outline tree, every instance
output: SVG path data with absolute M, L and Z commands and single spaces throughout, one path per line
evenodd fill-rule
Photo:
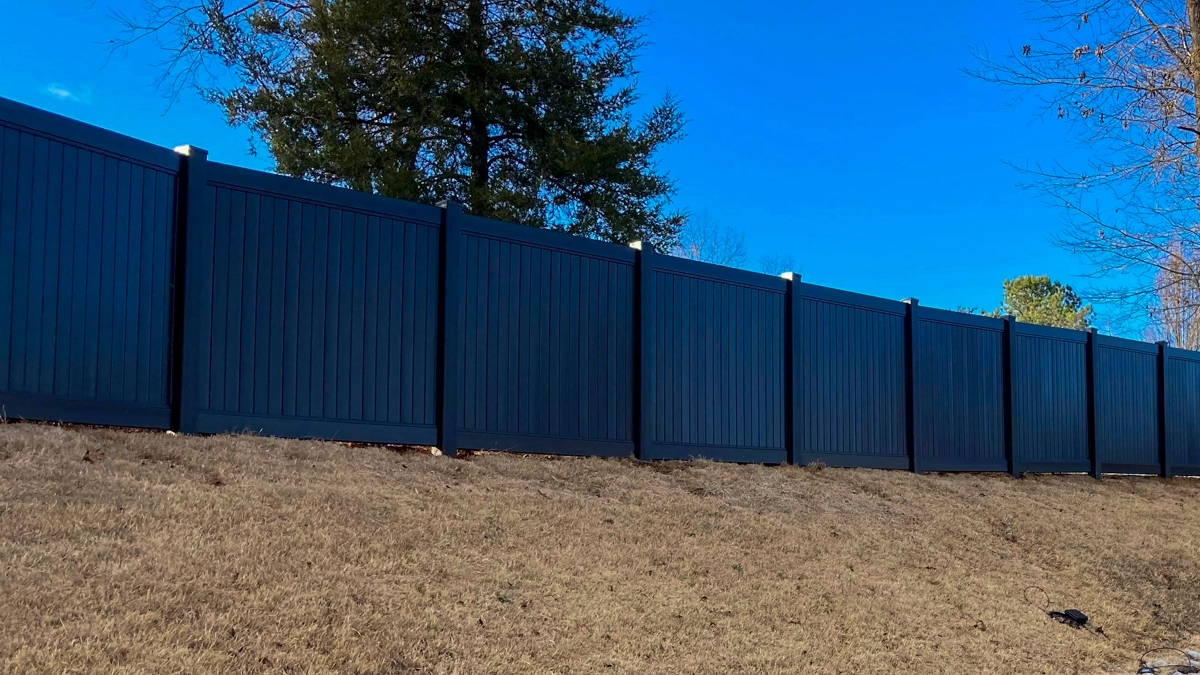
M 786 272 L 793 272 L 798 271 L 794 257 L 790 254 L 786 253 L 769 253 L 760 257 L 759 262 L 760 271 L 764 273 L 777 276 Z
M 1094 158 L 1085 166 L 1028 167 L 1029 184 L 1066 209 L 1069 225 L 1057 242 L 1091 262 L 1098 285 L 1090 293 L 1095 299 L 1119 304 L 1142 318 L 1157 304 L 1164 272 L 1169 276 L 1200 280 L 1200 268 L 1194 258 L 1181 257 L 1180 250 L 1194 250 L 1200 243 L 1200 190 L 1197 83 L 1200 78 L 1200 0 L 1033 0 L 1031 16 L 1044 26 L 1035 39 L 994 59 L 987 51 L 977 52 L 980 66 L 971 73 L 1031 95 L 1041 104 L 1042 114 L 1066 121 L 1066 130 L 1089 148 Z
M 1043 276 L 1026 275 L 1003 281 L 1004 299 L 1002 306 L 992 315 L 1011 314 L 1019 321 L 1047 326 L 1084 330 L 1090 326 L 1094 317 L 1091 305 L 1084 305 L 1078 295 L 1070 286 Z
M 1150 308 L 1150 322 L 1146 335 L 1152 340 L 1166 340 L 1171 346 L 1191 350 L 1200 350 L 1200 285 L 1182 264 L 1175 267 L 1168 267 L 1159 271 L 1156 285 L 1158 289 L 1154 302 Z M 1200 252 L 1194 249 L 1185 250 L 1180 242 L 1172 247 L 1176 254 L 1175 258 L 1200 263 Z
M 720 222 L 709 211 L 702 211 L 699 216 L 688 221 L 680 233 L 677 241 L 670 251 L 674 256 L 715 264 L 733 267 L 739 267 L 745 264 L 747 258 L 744 233 Z
M 604 0 L 152 0 L 146 16 L 119 16 L 125 30 L 118 46 L 153 38 L 166 53 L 160 82 L 173 94 L 191 86 L 224 110 L 230 125 L 248 125 L 253 138 L 266 144 L 279 172 L 420 202 L 457 198 L 474 214 L 621 242 L 640 239 L 659 244 L 672 242 L 686 217 L 669 206 L 675 185 L 654 161 L 658 148 L 681 138 L 684 119 L 677 100 L 669 95 L 636 120 L 635 58 L 643 43 L 643 20 L 608 6 Z

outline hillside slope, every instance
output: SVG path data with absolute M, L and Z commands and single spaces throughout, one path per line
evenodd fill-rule
M 482 455 L 463 461 L 385 448 L 233 436 L 203 438 L 7 423 L 0 435 L 0 672 L 462 673 L 1132 672 L 1141 651 L 1162 644 L 1199 646 L 1200 611 L 1200 481 L 1070 476 L 926 475 L 877 471 Z M 1082 608 L 1108 637 L 1053 623 L 1021 597 L 1028 585 L 1042 586 L 1060 604 Z

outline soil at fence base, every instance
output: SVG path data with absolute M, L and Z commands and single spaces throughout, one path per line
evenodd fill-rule
M 1200 481 L 1044 475 L 1017 481 L 998 475 L 917 476 L 900 472 L 674 463 L 650 467 L 629 461 L 531 458 L 485 452 L 468 462 L 375 447 L 230 436 L 203 438 L 9 423 L 0 428 L 0 670 L 7 672 L 343 672 L 352 673 L 689 672 L 1131 672 L 1141 651 L 1160 644 L 1184 645 L 1200 623 Z M 1020 597 L 1030 583 L 1047 588 L 1062 605 L 1083 608 L 1109 638 L 1053 624 Z

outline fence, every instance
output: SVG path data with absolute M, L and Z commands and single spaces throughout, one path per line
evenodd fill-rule
M 806 463 L 928 471 L 1111 472 L 1200 475 L 1200 354 L 1123 339 L 940 310 L 661 255 L 651 251 L 474 217 L 453 204 L 431 207 L 211 162 L 204 151 L 188 146 L 173 152 L 0 98 L 0 285 L 0 406 L 9 418 L 168 428 L 194 433 L 252 430 L 280 436 L 437 445 L 447 454 L 465 448 L 668 459 L 703 457 L 733 462 Z

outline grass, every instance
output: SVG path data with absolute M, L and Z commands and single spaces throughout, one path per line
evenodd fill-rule
M 915 475 L 899 472 L 482 455 L 463 461 L 385 448 L 236 436 L 200 438 L 9 423 L 0 427 L 0 666 L 5 673 L 766 673 L 811 672 L 1133 673 L 1139 653 L 1162 644 L 1200 646 L 1200 481 L 1070 476 Z M 1103 627 L 1108 638 L 1054 623 L 1024 601 L 1021 590 L 1032 583 L 1046 588 L 1060 606 L 1080 607 Z

